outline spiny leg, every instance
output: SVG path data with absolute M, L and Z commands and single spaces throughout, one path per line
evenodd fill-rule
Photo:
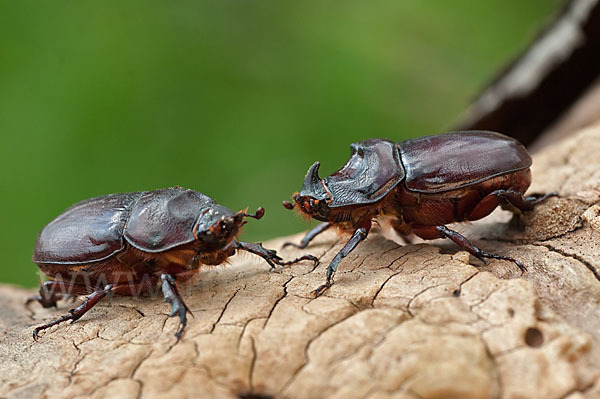
M 284 242 L 283 247 L 289 246 L 293 246 L 297 248 L 302 249 L 306 248 L 313 239 L 318 235 L 326 230 L 332 226 L 329 222 L 325 222 L 319 224 L 308 232 L 301 241 L 299 245 L 291 242 Z
M 308 260 L 313 261 L 316 265 L 319 259 L 312 255 L 306 255 L 302 256 L 290 261 L 283 261 L 283 259 L 277 255 L 276 251 L 264 248 L 260 243 L 255 243 L 239 242 L 235 241 L 236 249 L 243 250 L 257 255 L 263 258 L 271 267 L 271 268 L 275 268 L 275 264 L 282 266 L 294 264 L 299 262 L 303 260 Z
M 37 340 L 39 336 L 39 332 L 53 326 L 69 320 L 73 323 L 84 315 L 88 311 L 92 308 L 102 299 L 107 295 L 111 293 L 112 285 L 107 285 L 104 289 L 95 291 L 84 299 L 83 303 L 76 308 L 69 310 L 69 314 L 61 316 L 61 317 L 54 321 L 35 328 L 33 331 L 33 339 Z
M 316 298 L 324 292 L 333 284 L 332 279 L 334 274 L 337 270 L 338 265 L 341 261 L 344 258 L 362 241 L 367 237 L 369 229 L 364 227 L 359 227 L 361 228 L 356 229 L 351 237 L 345 245 L 336 255 L 327 268 L 326 283 L 320 286 L 316 289 L 314 293 Z
M 192 313 L 184 302 L 179 294 L 176 286 L 174 277 L 166 273 L 161 275 L 162 285 L 162 289 L 164 297 L 164 302 L 169 302 L 171 305 L 171 312 L 168 317 L 179 316 L 180 324 L 180 328 L 175 334 L 178 341 L 181 337 L 187 324 L 186 314 L 189 312 L 191 316 Z
M 418 236 L 424 239 L 446 238 L 450 239 L 461 248 L 467 251 L 485 263 L 485 258 L 500 259 L 510 261 L 516 264 L 523 274 L 526 270 L 526 267 L 520 262 L 511 257 L 507 256 L 492 254 L 485 252 L 471 243 L 468 239 L 457 232 L 447 228 L 446 226 L 427 226 L 413 225 L 413 230 Z

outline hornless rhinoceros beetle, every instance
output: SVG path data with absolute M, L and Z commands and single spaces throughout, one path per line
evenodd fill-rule
M 351 145 L 351 156 L 345 165 L 324 180 L 318 176 L 319 162 L 314 163 L 307 172 L 301 192 L 293 194 L 294 204 L 284 201 L 287 210 L 296 207 L 303 213 L 323 222 L 307 233 L 300 244 L 286 243 L 304 249 L 314 237 L 332 226 L 353 235 L 334 258 L 327 269 L 326 283 L 315 290 L 316 297 L 330 287 L 339 262 L 367 237 L 373 219 L 380 218 L 404 238 L 412 233 L 424 239 L 449 238 L 460 247 L 483 261 L 487 258 L 503 259 L 514 262 L 524 273 L 526 267 L 511 257 L 485 253 L 456 231 L 448 229 L 445 224 L 467 220 L 478 220 L 488 215 L 500 204 L 514 211 L 530 211 L 536 204 L 557 193 L 524 197 L 524 193 L 531 183 L 530 167 L 533 161 L 525 148 L 518 141 L 498 133 L 485 131 L 464 131 L 419 138 L 396 143 L 385 139 L 365 140 Z
M 235 239 L 246 217 L 259 219 L 265 214 L 262 207 L 253 215 L 240 211 L 236 213 L 218 204 L 206 195 L 185 188 L 175 187 L 160 190 L 107 195 L 83 201 L 72 206 L 46 226 L 39 234 L 32 259 L 50 279 L 41 286 L 39 296 L 30 298 L 27 302 L 38 301 L 45 307 L 56 306 L 56 300 L 69 295 L 88 295 L 80 306 L 54 321 L 35 328 L 32 335 L 36 340 L 40 331 L 68 320 L 76 321 L 108 294 L 135 296 L 154 288 L 160 280 L 165 301 L 171 304 L 171 316 L 179 316 L 180 327 L 175 335 L 179 340 L 186 326 L 186 314 L 189 310 L 178 293 L 175 283 L 186 281 L 196 273 L 201 265 L 219 265 L 238 250 L 244 250 L 260 256 L 272 267 L 291 264 L 304 260 L 318 261 L 314 256 L 306 255 L 285 263 L 274 251 L 266 249 L 259 244 L 240 242 Z

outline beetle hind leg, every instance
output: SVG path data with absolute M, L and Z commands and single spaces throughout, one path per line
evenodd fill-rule
M 168 317 L 178 316 L 180 321 L 180 328 L 175 334 L 178 341 L 182 336 L 187 324 L 187 313 L 193 315 L 179 294 L 176 286 L 174 277 L 166 273 L 161 275 L 162 287 L 164 298 L 164 302 L 169 302 L 171 305 L 171 312 Z
M 92 308 L 102 299 L 107 295 L 111 293 L 112 285 L 108 285 L 102 290 L 98 290 L 87 296 L 84 300 L 81 305 L 73 309 L 69 310 L 69 314 L 61 316 L 61 317 L 49 323 L 36 327 L 33 331 L 33 339 L 37 341 L 39 337 L 39 332 L 66 321 L 70 320 L 74 322 L 83 316 L 88 311 Z
M 533 210 L 535 206 L 544 201 L 550 197 L 558 196 L 558 194 L 554 192 L 548 193 L 544 195 L 534 195 L 526 197 L 519 191 L 499 189 L 501 190 L 496 190 L 487 195 L 478 202 L 468 214 L 468 220 L 478 220 L 488 215 L 500 204 L 508 205 L 521 211 L 529 211 Z
M 519 193 L 515 193 L 519 195 L 515 195 L 514 191 L 511 194 L 510 190 L 507 190 L 506 201 L 523 211 L 528 211 L 532 210 L 535 206 L 542 202 L 551 197 L 558 197 L 558 192 L 552 192 L 545 194 L 534 194 L 530 196 L 525 197 Z M 504 198 L 504 196 L 502 195 L 499 197 Z
M 440 238 L 449 238 L 462 249 L 465 250 L 485 263 L 485 258 L 498 259 L 510 261 L 514 263 L 521 270 L 521 274 L 525 273 L 527 269 L 522 263 L 512 257 L 501 255 L 492 254 L 485 252 L 473 244 L 465 237 L 461 235 L 461 234 L 442 225 L 438 226 L 428 226 L 414 225 L 412 228 L 416 235 L 426 240 Z

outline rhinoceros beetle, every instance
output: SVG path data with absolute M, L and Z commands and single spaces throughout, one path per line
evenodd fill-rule
M 303 249 L 319 234 L 332 226 L 351 234 L 349 241 L 336 255 L 327 268 L 326 282 L 315 291 L 316 297 L 329 288 L 340 261 L 368 236 L 373 219 L 381 219 L 404 238 L 412 233 L 424 239 L 449 238 L 460 247 L 480 259 L 491 258 L 512 261 L 524 272 L 526 268 L 518 261 L 508 256 L 497 255 L 484 252 L 459 233 L 444 226 L 453 222 L 477 220 L 489 215 L 499 204 L 514 211 L 530 211 L 537 204 L 556 193 L 525 197 L 524 193 L 530 185 L 532 160 L 525 148 L 516 140 L 495 132 L 483 131 L 463 131 L 418 138 L 397 143 L 384 139 L 371 139 L 351 144 L 351 158 L 341 168 L 325 179 L 318 176 L 319 162 L 315 162 L 307 172 L 301 192 L 293 194 L 294 203 L 284 201 L 283 205 L 288 209 L 296 207 L 304 214 L 323 222 L 307 233 L 300 244 L 286 243 Z
M 47 225 L 39 234 L 32 259 L 50 279 L 40 286 L 40 295 L 30 298 L 27 302 L 38 301 L 44 307 L 56 306 L 57 300 L 67 296 L 87 295 L 82 304 L 56 320 L 33 329 L 33 336 L 36 340 L 40 331 L 68 320 L 76 321 L 107 295 L 135 296 L 148 291 L 160 282 L 165 301 L 171 304 L 171 316 L 179 316 L 180 326 L 175 335 L 179 340 L 186 326 L 186 313 L 190 312 L 177 291 L 175 281 L 184 282 L 194 275 L 202 265 L 219 265 L 238 250 L 244 250 L 260 256 L 271 266 L 292 264 L 304 260 L 318 261 L 314 256 L 306 255 L 285 263 L 273 250 L 266 249 L 260 244 L 242 242 L 235 239 L 246 217 L 260 219 L 264 214 L 264 209 L 259 207 L 255 214 L 248 214 L 244 211 L 233 212 L 205 195 L 188 189 L 175 187 L 160 190 L 107 195 L 91 199 L 75 204 Z

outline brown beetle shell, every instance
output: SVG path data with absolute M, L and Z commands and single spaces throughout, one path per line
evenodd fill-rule
M 160 190 L 109 195 L 86 200 L 72 206 L 47 225 L 38 236 L 32 260 L 39 264 L 84 264 L 105 260 L 122 251 L 128 244 L 144 252 L 153 253 L 166 251 L 172 248 L 190 243 L 196 239 L 192 231 L 195 224 L 209 218 L 198 231 L 208 226 L 219 217 L 232 215 L 233 212 L 219 205 L 212 199 L 198 192 L 177 187 Z
M 468 133 L 462 132 L 450 133 L 414 139 L 398 143 L 402 162 L 406 173 L 405 185 L 408 190 L 425 193 L 437 193 L 454 190 L 474 185 L 497 176 L 529 168 L 532 163 L 532 159 L 522 144 L 514 139 L 495 132 L 477 131 Z
M 301 211 L 318 220 L 335 224 L 343 223 L 350 230 L 378 214 L 399 216 L 413 211 L 403 211 L 399 205 L 407 202 L 410 207 L 414 198 L 418 202 L 415 212 L 423 214 L 412 217 L 403 217 L 405 221 L 430 225 L 434 224 L 436 208 L 444 215 L 443 220 L 459 221 L 465 219 L 468 206 L 475 206 L 477 197 L 485 197 L 473 192 L 490 194 L 493 190 L 503 189 L 524 193 L 530 182 L 528 173 L 532 160 L 525 148 L 516 140 L 498 133 L 486 131 L 468 131 L 442 134 L 394 143 L 385 139 L 370 139 L 353 144 L 351 158 L 337 171 L 322 180 L 318 175 L 318 161 L 308 170 L 302 190 L 293 197 Z M 490 206 L 497 201 L 488 199 L 481 206 Z M 478 207 L 472 214 L 485 214 Z M 456 204 L 456 210 L 449 209 Z
M 396 143 L 383 139 L 372 139 L 351 144 L 351 157 L 340 169 L 324 179 L 318 177 L 318 163 L 314 164 L 306 175 L 303 189 L 298 195 L 326 201 L 329 208 L 354 207 L 377 203 L 402 184 L 405 190 L 427 194 L 433 194 L 460 189 L 480 183 L 498 176 L 529 168 L 533 161 L 524 146 L 514 139 L 498 133 L 486 131 L 471 131 L 469 132 L 455 132 L 419 138 Z

